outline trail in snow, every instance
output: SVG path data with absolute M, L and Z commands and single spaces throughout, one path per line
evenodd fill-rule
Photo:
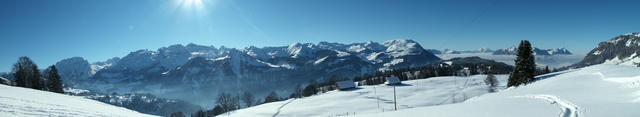
M 274 117 L 275 117 L 280 113 L 281 109 L 296 99 L 292 99 L 290 100 L 289 101 L 278 108 L 276 113 L 273 113 L 275 114 L 271 116 Z
M 578 106 L 568 101 L 562 99 L 556 96 L 551 95 L 547 95 L 541 94 L 543 95 L 536 95 L 520 96 L 517 97 L 523 97 L 539 99 L 540 99 L 552 102 L 550 103 L 552 104 L 556 104 L 560 106 L 562 110 L 559 116 L 560 117 L 579 117 L 580 114 Z

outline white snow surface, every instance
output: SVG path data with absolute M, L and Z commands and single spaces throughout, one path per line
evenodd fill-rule
M 274 116 L 291 117 L 328 116 L 345 116 L 348 112 L 350 116 L 354 113 L 357 115 L 388 112 L 394 110 L 393 97 L 393 86 L 377 85 L 375 86 L 359 86 L 356 89 L 344 91 L 331 91 L 326 93 L 308 97 L 264 104 L 232 112 L 229 116 L 236 117 L 257 117 Z M 403 81 L 404 85 L 396 86 L 397 98 L 398 102 L 397 106 L 400 110 L 405 109 L 455 103 L 461 102 L 472 97 L 482 95 L 488 93 L 488 87 L 484 82 L 485 75 L 477 75 L 468 77 L 436 77 L 427 79 Z M 503 89 L 506 84 L 507 75 L 496 75 L 500 83 L 500 89 Z M 378 109 L 378 101 L 380 106 Z M 227 116 L 226 114 L 221 116 Z
M 0 103 L 0 117 L 25 117 L 56 116 L 70 116 L 93 117 L 142 117 L 153 116 L 144 114 L 131 110 L 120 107 L 118 107 L 82 97 L 54 93 L 24 88 L 8 86 L 6 85 L 0 85 Z
M 480 75 L 467 78 L 463 77 L 439 77 L 421 80 L 403 81 L 409 85 L 396 87 L 398 102 L 398 111 L 393 111 L 393 87 L 381 85 L 373 86 L 364 86 L 360 89 L 349 91 L 334 91 L 309 97 L 265 104 L 233 112 L 228 116 L 326 116 L 333 117 L 342 116 L 389 117 L 406 117 L 423 116 L 446 117 L 588 117 L 640 117 L 640 72 L 640 68 L 626 65 L 600 64 L 579 69 L 575 69 L 537 76 L 538 80 L 527 85 L 501 90 L 495 93 L 486 94 L 487 87 L 481 80 L 486 76 Z M 500 86 L 504 86 L 506 75 L 499 75 Z M 380 96 L 380 108 L 377 107 L 376 96 Z M 470 98 L 464 102 L 465 97 Z M 373 92 L 376 86 L 377 91 Z
M 640 82 L 640 68 L 623 65 L 602 64 L 576 70 L 566 71 L 562 74 L 555 75 L 548 75 L 546 79 L 538 81 L 528 85 L 510 89 L 496 93 L 480 96 L 461 103 L 456 104 L 408 109 L 401 110 L 394 112 L 375 114 L 367 114 L 362 116 L 380 117 L 391 116 L 417 116 L 424 115 L 444 117 L 468 117 L 470 116 L 479 117 L 583 117 L 587 116 L 594 117 L 639 117 L 640 113 L 637 109 L 640 108 L 640 87 L 637 87 Z

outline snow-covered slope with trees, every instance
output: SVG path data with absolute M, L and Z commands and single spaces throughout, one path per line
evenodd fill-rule
M 7 117 L 53 116 L 95 116 L 132 117 L 141 117 L 152 116 L 123 108 L 114 106 L 93 100 L 88 99 L 81 97 L 54 93 L 18 87 L 14 87 L 5 85 L 0 85 L 0 108 L 0 116 Z
M 442 77 L 411 81 L 404 81 L 409 85 L 396 87 L 398 102 L 398 111 L 393 111 L 393 88 L 381 85 L 375 87 L 378 92 L 374 92 L 373 86 L 366 86 L 350 91 L 335 91 L 310 97 L 265 104 L 232 112 L 231 116 L 323 116 L 365 116 L 370 117 L 413 116 L 464 117 L 569 117 L 591 116 L 596 117 L 634 117 L 639 116 L 640 100 L 638 93 L 640 89 L 640 68 L 634 66 L 604 64 L 578 69 L 568 70 L 536 77 L 537 81 L 523 86 L 502 90 L 496 93 L 485 94 L 487 87 L 484 83 L 478 81 L 485 77 L 481 75 L 468 78 L 458 77 Z M 504 86 L 505 76 L 499 76 L 500 86 Z M 377 107 L 376 96 L 380 96 L 380 108 Z M 465 79 L 469 79 L 465 86 Z M 470 98 L 464 102 L 465 97 Z
M 575 70 L 564 71 L 564 73 L 554 74 L 538 77 L 539 81 L 532 83 L 528 85 L 510 89 L 496 93 L 485 95 L 471 99 L 462 103 L 448 105 L 416 108 L 400 110 L 395 112 L 361 115 L 364 116 L 377 116 L 381 117 L 396 116 L 421 116 L 423 115 L 445 117 L 515 117 L 582 117 L 586 116 L 597 117 L 635 117 L 640 116 L 640 112 L 636 110 L 640 107 L 640 96 L 638 92 L 640 88 L 640 67 L 606 64 L 602 64 L 583 68 Z
M 302 116 L 306 117 L 311 116 L 345 116 L 354 114 L 359 115 L 388 112 L 394 110 L 393 95 L 394 87 L 383 85 L 377 85 L 373 86 L 361 86 L 356 89 L 345 91 L 333 91 L 309 97 L 264 104 L 250 108 L 238 110 L 230 113 L 231 116 L 238 117 L 251 117 L 274 116 L 291 117 Z M 395 87 L 398 102 L 397 106 L 399 110 L 455 103 L 461 102 L 472 97 L 479 96 L 488 93 L 488 86 L 483 82 L 487 75 L 475 75 L 467 77 L 462 76 L 458 77 L 437 77 L 419 80 L 403 81 L 403 85 Z M 507 75 L 496 75 L 499 82 L 499 89 L 503 89 L 506 84 Z

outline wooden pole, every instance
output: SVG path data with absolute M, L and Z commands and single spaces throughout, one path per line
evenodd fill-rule
M 374 95 L 376 96 L 377 106 L 379 108 L 380 108 L 379 101 L 379 96 L 377 96 L 377 93 L 376 86 L 374 86 Z
M 397 103 L 396 94 L 396 90 L 395 85 L 393 86 L 394 92 L 394 110 L 397 111 Z

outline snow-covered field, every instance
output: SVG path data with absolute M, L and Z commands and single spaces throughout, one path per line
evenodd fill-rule
M 393 86 L 378 85 L 376 86 L 362 86 L 357 89 L 346 91 L 333 91 L 318 95 L 299 99 L 293 99 L 279 102 L 269 103 L 246 109 L 239 110 L 231 113 L 230 116 L 245 117 L 283 116 L 307 117 L 310 116 L 336 116 L 359 115 L 387 112 L 394 110 L 393 95 Z M 405 81 L 403 86 L 396 86 L 397 108 L 400 110 L 445 104 L 458 103 L 470 98 L 488 93 L 488 87 L 484 82 L 485 75 L 476 75 L 468 77 L 440 77 L 418 80 Z M 506 84 L 507 75 L 496 75 L 500 83 L 500 89 L 503 89 Z
M 404 82 L 409 85 L 397 87 L 398 111 L 393 111 L 393 91 L 391 87 L 381 85 L 377 86 L 377 93 L 373 92 L 373 86 L 367 86 L 351 91 L 335 91 L 310 97 L 265 104 L 232 112 L 229 116 L 346 116 L 389 117 L 398 116 L 402 117 L 423 116 L 450 117 L 576 117 L 582 116 L 601 117 L 640 117 L 640 68 L 634 66 L 603 64 L 579 69 L 570 70 L 539 76 L 537 81 L 525 86 L 500 90 L 499 92 L 482 95 L 486 93 L 487 87 L 481 80 L 484 76 L 480 75 L 469 78 L 453 77 L 444 77 Z M 502 75 L 498 77 L 503 87 L 506 76 Z M 377 107 L 376 94 L 380 97 L 380 108 Z M 471 98 L 463 101 L 464 97 Z M 465 86 L 463 81 L 468 81 Z
M 365 115 L 366 116 L 378 116 L 382 117 L 391 116 L 407 116 L 426 115 L 433 116 L 466 117 L 472 116 L 481 117 L 550 117 L 554 116 L 565 117 L 578 117 L 582 116 L 599 117 L 640 117 L 640 80 L 640 68 L 629 66 L 604 64 L 587 67 L 555 76 L 552 75 L 545 79 L 533 83 L 529 85 L 516 88 L 512 88 L 498 93 L 489 94 L 474 98 L 462 103 L 446 105 L 401 110 L 394 112 Z
M 535 60 L 539 68 L 540 67 L 548 66 L 551 68 L 557 68 L 571 65 L 580 61 L 584 58 L 584 55 L 576 54 L 572 55 L 565 55 L 543 56 L 536 56 Z M 435 55 L 441 58 L 441 59 L 446 60 L 453 58 L 460 57 L 468 57 L 477 56 L 481 58 L 493 60 L 505 63 L 509 65 L 514 65 L 515 63 L 514 61 L 516 57 L 515 55 L 493 55 L 490 53 L 464 53 L 462 54 L 437 54 Z
M 123 108 L 114 106 L 100 102 L 76 96 L 72 96 L 36 90 L 24 88 L 8 86 L 6 85 L 0 85 L 0 117 L 8 117 L 47 116 L 69 116 L 92 117 L 121 117 L 127 116 L 136 117 L 140 117 L 153 116 L 151 115 L 147 115 Z

